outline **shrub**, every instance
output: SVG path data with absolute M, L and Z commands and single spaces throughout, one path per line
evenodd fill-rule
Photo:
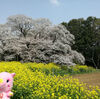
M 84 73 L 88 73 L 98 71 L 92 67 L 89 67 L 85 65 L 74 65 L 76 66 L 71 66 L 69 67 L 65 66 L 61 66 L 62 71 L 63 70 L 66 70 L 67 73 L 72 74 L 76 74 L 80 73 L 78 74 Z
M 24 67 L 25 66 L 33 71 L 33 72 L 38 71 L 39 71 L 46 74 L 46 75 L 50 75 L 48 74 L 53 75 L 57 75 L 55 76 L 59 75 L 64 76 L 62 75 L 67 74 L 66 70 L 63 70 L 58 66 L 53 63 L 46 64 L 40 63 L 24 63 Z

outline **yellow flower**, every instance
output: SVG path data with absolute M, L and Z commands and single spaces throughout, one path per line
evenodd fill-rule
M 0 79 L 0 83 L 3 83 L 3 79 L 1 77 Z
M 52 93 L 52 96 L 54 96 L 54 93 Z
M 9 95 L 12 96 L 13 96 L 13 92 L 10 92 Z
M 24 99 L 24 98 L 29 99 L 75 99 L 79 99 L 81 95 L 81 99 L 98 99 L 100 98 L 99 93 L 100 93 L 100 89 L 98 87 L 94 88 L 91 87 L 91 90 L 88 90 L 88 88 L 86 88 L 86 84 L 78 82 L 80 81 L 78 80 L 73 78 L 66 75 L 62 76 L 60 76 L 60 72 L 57 73 L 59 74 L 58 76 L 54 74 L 56 70 L 61 71 L 61 68 L 52 63 L 47 64 L 39 63 L 29 63 L 11 62 L 0 62 L 0 72 L 5 72 L 3 71 L 12 72 L 10 73 L 15 72 L 16 74 L 16 76 L 14 78 L 14 87 L 12 91 L 14 92 L 14 94 L 13 98 Z M 75 70 L 79 70 L 80 68 L 84 69 L 88 67 L 77 66 L 76 68 L 75 66 Z M 3 82 L 1 78 L 0 82 Z M 94 89 L 96 90 L 93 90 Z

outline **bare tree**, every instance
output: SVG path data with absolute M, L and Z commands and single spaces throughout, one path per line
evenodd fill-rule
M 14 15 L 16 16 L 12 16 L 8 17 L 8 21 L 7 24 L 11 27 L 12 31 L 19 31 L 22 35 L 22 36 L 26 37 L 27 34 L 29 30 L 33 28 L 33 22 L 32 18 L 27 17 L 23 15 Z

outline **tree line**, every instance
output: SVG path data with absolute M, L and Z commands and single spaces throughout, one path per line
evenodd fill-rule
M 68 22 L 62 22 L 61 24 L 65 26 L 75 37 L 75 44 L 72 45 L 72 49 L 73 49 L 83 54 L 85 58 L 85 64 L 91 66 L 96 67 L 94 68 L 99 68 L 100 70 L 100 18 L 98 18 L 90 16 L 91 17 L 89 17 L 86 19 L 81 18 L 77 19 L 73 19 Z

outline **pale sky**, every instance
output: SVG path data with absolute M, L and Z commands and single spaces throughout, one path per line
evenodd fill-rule
M 85 19 L 90 16 L 94 16 L 98 18 L 100 18 L 100 0 L 0 0 L 0 23 L 2 24 L 6 22 L 7 17 L 18 14 L 22 14 L 30 17 L 34 19 L 41 18 L 47 18 L 54 24 L 59 24 L 64 21 L 65 22 L 67 22 L 72 19 L 79 18 L 85 18 Z

